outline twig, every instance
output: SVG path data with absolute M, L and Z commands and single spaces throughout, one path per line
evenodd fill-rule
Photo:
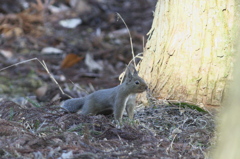
M 172 140 L 170 145 L 169 146 L 166 150 L 166 152 L 168 155 L 171 150 L 173 146 L 173 143 L 177 135 L 178 134 L 174 134 L 174 136 Z
M 7 69 L 21 64 L 36 60 L 37 61 L 40 63 L 49 75 L 53 82 L 55 82 L 57 85 L 62 94 L 68 96 L 69 98 L 73 98 L 72 97 L 65 93 L 64 92 L 57 81 L 56 81 L 54 77 L 50 72 L 48 69 L 46 64 L 44 60 L 41 61 L 37 58 L 34 58 L 20 62 L 17 63 L 6 67 L 1 69 L 0 68 L 0 72 Z
M 128 64 L 126 68 L 127 69 L 131 63 L 133 61 L 135 69 L 136 69 L 136 63 L 135 59 L 138 58 L 142 59 L 142 56 L 140 56 L 144 53 L 140 53 L 135 56 L 134 52 L 133 47 L 132 37 L 129 29 L 126 23 L 122 17 L 119 13 L 116 13 L 118 17 L 119 18 L 121 19 L 125 26 L 128 32 L 130 40 L 131 52 L 133 57 Z M 122 82 L 122 80 L 125 75 L 126 69 L 119 77 L 120 81 L 120 85 Z M 143 38 L 143 51 L 144 49 L 144 36 Z
M 89 92 L 82 88 L 81 87 L 81 86 L 75 84 L 73 81 L 69 80 L 75 87 L 84 92 L 87 94 L 89 94 Z
M 145 41 L 144 35 L 142 38 L 143 38 L 143 53 L 145 51 L 144 47 Z
M 122 17 L 119 13 L 117 13 L 118 17 L 122 20 L 126 28 L 127 28 L 130 39 L 131 50 L 133 58 L 134 60 L 135 58 L 134 52 L 133 48 L 132 37 L 129 29 L 127 25 Z M 136 64 L 135 60 L 133 61 L 134 63 L 135 68 L 136 68 Z

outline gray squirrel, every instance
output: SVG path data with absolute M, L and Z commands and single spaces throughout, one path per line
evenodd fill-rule
M 73 113 L 77 112 L 81 109 L 81 114 L 88 115 L 95 115 L 105 111 L 112 110 L 114 115 L 115 121 L 121 123 L 122 123 L 122 118 L 124 109 L 126 109 L 129 118 L 132 119 L 134 115 L 134 110 L 136 98 L 136 93 L 140 93 L 144 92 L 147 88 L 147 84 L 145 82 L 142 78 L 138 76 L 138 73 L 134 67 L 135 66 L 132 66 L 133 70 L 133 73 L 131 72 L 129 67 L 127 67 L 124 78 L 122 84 L 112 88 L 100 90 L 94 92 L 84 97 L 80 98 L 74 98 L 66 100 L 61 106 L 62 108 L 71 113 Z

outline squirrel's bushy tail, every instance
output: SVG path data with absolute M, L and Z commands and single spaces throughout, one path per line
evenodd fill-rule
M 82 107 L 84 103 L 84 98 L 75 98 L 67 100 L 61 105 L 62 108 L 71 113 L 74 113 L 80 110 Z

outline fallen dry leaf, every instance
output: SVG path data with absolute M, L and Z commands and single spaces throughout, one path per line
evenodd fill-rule
M 68 68 L 72 66 L 77 63 L 83 59 L 83 57 L 81 57 L 75 54 L 70 53 L 70 54 L 67 55 L 64 59 L 61 64 L 61 68 Z
M 102 71 L 103 69 L 102 65 L 95 61 L 92 56 L 88 53 L 87 52 L 85 59 L 85 63 L 88 67 L 88 68 L 91 72 L 94 71 Z

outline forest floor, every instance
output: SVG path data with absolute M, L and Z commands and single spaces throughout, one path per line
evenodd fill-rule
M 1 35 L 0 40 L 0 149 L 0 158 L 16 158 L 20 159 L 31 158 L 39 159 L 46 158 L 89 158 L 93 159 L 102 158 L 159 158 L 163 159 L 176 158 L 205 158 L 209 157 L 209 151 L 215 140 L 215 129 L 214 114 L 187 106 L 182 103 L 176 104 L 166 100 L 152 99 L 148 106 L 139 105 L 135 112 L 134 121 L 129 121 L 125 114 L 123 128 L 117 128 L 113 122 L 113 115 L 105 116 L 101 115 L 91 116 L 64 113 L 59 107 L 60 102 L 68 98 L 60 92 L 59 85 L 65 93 L 73 97 L 81 97 L 96 90 L 112 87 L 119 84 L 118 77 L 123 71 L 127 63 L 132 59 L 131 48 L 128 31 L 116 12 L 122 16 L 129 28 L 133 41 L 133 47 L 135 54 L 141 53 L 147 38 L 146 34 L 150 30 L 156 0 L 134 0 L 130 1 L 124 0 L 119 1 L 95 0 L 84 1 L 62 0 L 52 5 L 33 0 L 24 1 L 29 5 L 28 9 L 23 9 L 22 2 L 18 0 L 8 1 L 0 0 L 0 28 Z M 71 24 L 74 18 L 81 21 L 79 25 L 68 28 L 62 24 Z M 43 60 L 54 79 L 58 82 L 59 87 L 51 78 L 44 67 L 40 64 Z M 12 65 L 14 66 L 6 69 L 2 69 Z

